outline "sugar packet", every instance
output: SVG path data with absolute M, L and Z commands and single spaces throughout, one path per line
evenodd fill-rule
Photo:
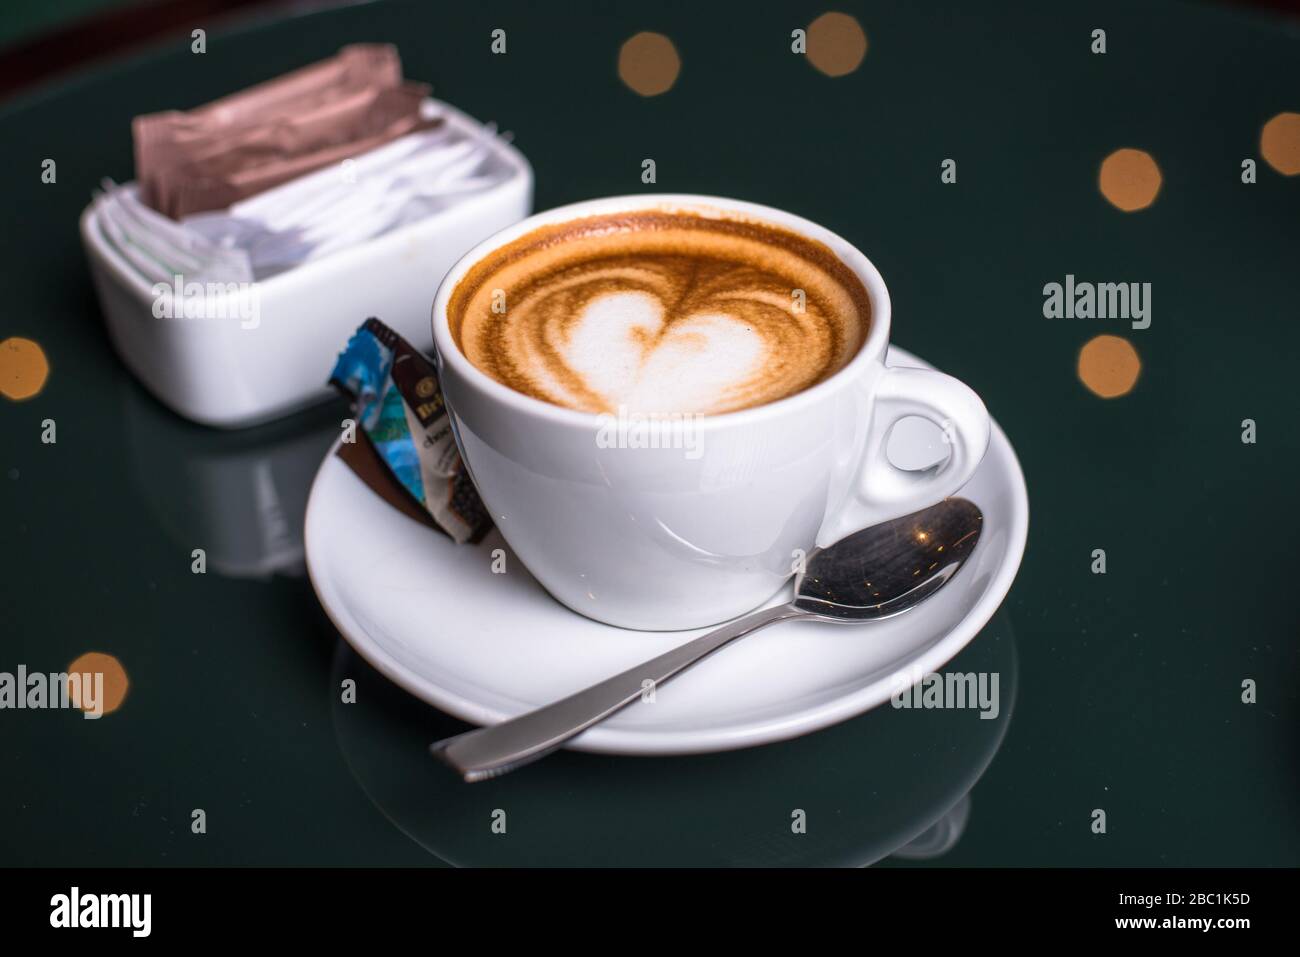
M 135 117 L 132 126 L 136 172 L 142 202 L 173 220 L 205 210 L 220 209 L 311 172 L 323 169 L 413 132 L 440 125 L 441 118 L 423 116 L 421 106 L 429 91 L 428 85 L 403 81 L 397 49 L 387 44 L 358 44 L 342 48 L 339 54 L 185 112 L 172 110 Z
M 458 543 L 477 542 L 491 526 L 491 520 L 460 458 L 432 362 L 387 326 L 372 316 L 357 330 L 338 359 L 329 382 L 352 400 L 359 430 L 387 471 L 432 520 L 434 525 Z M 357 473 L 375 486 L 360 468 Z

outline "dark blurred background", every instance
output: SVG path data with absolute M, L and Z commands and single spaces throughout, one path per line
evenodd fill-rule
M 358 5 L 367 0 L 5 0 L 0 7 L 0 99 L 70 71 L 129 52 L 161 40 L 188 34 L 197 22 L 210 30 L 234 20 L 267 17 L 319 8 Z M 1293 18 L 1300 18 L 1300 0 L 1186 0 L 1190 3 L 1271 10 Z
M 103 723 L 30 710 L 0 717 L 0 865 L 741 862 L 789 850 L 788 808 L 811 808 L 830 825 L 801 847 L 802 861 L 873 860 L 943 781 L 933 768 L 977 778 L 959 842 L 910 866 L 1295 866 L 1300 860 L 1300 660 L 1294 600 L 1300 431 L 1295 430 L 1300 162 L 1267 162 L 1262 127 L 1299 111 L 1300 19 L 1291 11 L 1205 0 L 995 0 L 624 1 L 390 0 L 284 17 L 322 4 L 0 0 L 0 136 L 1 335 L 40 341 L 53 373 L 32 401 L 0 401 L 0 670 L 24 662 L 54 671 L 87 652 L 111 654 L 131 680 L 127 704 Z M 1011 439 L 1026 473 L 1032 512 L 1027 558 L 1001 612 L 951 669 L 1018 674 L 1014 716 L 995 760 L 958 734 L 991 734 L 970 712 L 934 711 L 926 723 L 885 707 L 813 736 L 725 755 L 635 760 L 569 753 L 493 783 L 463 789 L 426 758 L 426 743 L 464 728 L 366 669 L 339 639 L 302 573 L 252 577 L 264 549 L 300 527 L 308 483 L 343 414 L 330 406 L 260 428 L 222 435 L 185 422 L 153 400 L 112 354 L 74 225 L 102 177 L 131 178 L 133 115 L 200 104 L 363 41 L 400 44 L 405 71 L 466 112 L 511 131 L 536 170 L 536 208 L 641 190 L 641 158 L 658 160 L 658 190 L 737 196 L 812 218 L 867 252 L 889 281 L 897 343 L 972 384 Z M 1042 288 L 1066 276 L 1152 283 L 1160 303 L 1151 329 L 1044 318 Z M 788 30 L 832 8 L 858 15 L 872 44 L 861 69 L 835 80 L 789 56 Z M 682 81 L 664 96 L 639 97 L 618 78 L 615 50 L 645 28 L 680 43 Z M 1099 399 L 1075 372 L 1082 347 L 1100 332 L 1123 334 L 1141 357 L 1141 380 L 1123 398 Z M 1148 151 L 1165 184 L 1149 208 L 1123 213 L 1098 181 L 1102 162 L 1121 146 Z M 259 497 L 241 492 L 267 471 L 281 477 L 270 535 L 235 535 Z M 509 845 L 466 825 L 509 805 L 540 824 Z M 230 559 L 204 576 L 191 574 L 191 547 L 216 540 Z M 498 17 L 511 26 L 511 56 L 494 58 L 485 42 Z M 1116 41 L 1103 60 L 1080 41 L 1101 25 Z M 961 156 L 962 187 L 941 185 L 937 162 Z M 220 824 L 201 840 L 185 825 L 196 806 Z M 341 676 L 358 676 L 360 707 L 338 705 Z M 60 157 L 57 185 L 37 181 L 42 158 Z M 38 441 L 44 417 L 59 421 L 58 446 Z M 196 59 L 187 38 L 200 25 L 212 47 Z M 1259 156 L 1258 182 L 1241 181 L 1242 159 Z M 1108 550 L 1110 573 L 1089 571 L 1095 547 Z M 1259 420 L 1258 445 L 1240 441 L 1245 417 Z M 1091 809 L 1107 810 L 1109 834 L 1090 831 Z M 1258 681 L 1258 704 L 1241 701 L 1244 678 Z

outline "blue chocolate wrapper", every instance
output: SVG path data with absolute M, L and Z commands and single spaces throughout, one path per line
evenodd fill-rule
M 339 357 L 329 381 L 352 400 L 357 422 L 380 459 L 410 496 L 428 512 L 437 526 L 458 542 L 476 540 L 491 524 L 460 459 L 432 363 L 393 331 L 372 317 L 356 331 Z

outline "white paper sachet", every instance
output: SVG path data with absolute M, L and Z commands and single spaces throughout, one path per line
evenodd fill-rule
M 369 240 L 452 207 L 469 196 L 502 182 L 512 172 L 493 147 L 497 134 L 493 126 L 471 135 L 444 125 L 413 133 L 332 167 L 304 176 L 239 202 L 224 210 L 197 213 L 175 222 L 141 203 L 136 188 L 105 182 L 103 195 L 97 198 L 97 212 L 105 236 L 148 282 L 173 282 L 178 275 L 188 282 L 248 282 L 263 279 Z
M 111 244 L 150 284 L 158 282 L 172 283 L 177 276 L 204 282 L 249 282 L 254 278 L 251 262 L 246 252 L 236 248 L 221 248 L 194 232 L 158 213 L 142 203 L 134 186 L 122 186 L 105 179 L 102 192 L 95 200 L 98 223 Z
M 243 201 L 222 212 L 195 214 L 181 223 L 217 247 L 243 250 L 248 255 L 255 278 L 265 278 L 300 264 L 364 242 L 455 205 L 467 196 L 502 182 L 511 172 L 492 148 L 494 129 L 474 136 L 440 127 L 408 136 L 342 164 L 312 174 Z

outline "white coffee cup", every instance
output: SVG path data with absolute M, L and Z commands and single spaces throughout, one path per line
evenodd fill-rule
M 437 292 L 432 317 L 438 372 L 460 451 L 483 500 L 515 556 L 555 598 L 581 614 L 618 626 L 651 630 L 687 629 L 722 622 L 760 605 L 780 588 L 806 554 L 865 527 L 918 510 L 951 495 L 970 478 L 987 449 L 989 417 L 977 394 L 960 382 L 936 371 L 884 367 L 890 324 L 890 299 L 883 280 L 870 261 L 847 241 L 810 221 L 772 208 L 718 197 L 689 195 L 644 195 L 581 202 L 540 213 L 499 232 L 467 253 L 448 273 Z M 706 417 L 618 418 L 556 406 L 508 388 L 472 365 L 454 342 L 446 310 L 452 291 L 469 269 L 491 252 L 538 227 L 606 213 L 650 209 L 685 210 L 697 215 L 750 218 L 786 228 L 827 245 L 863 282 L 872 302 L 869 338 L 848 365 L 811 388 L 766 405 Z M 890 464 L 885 449 L 892 426 L 906 416 L 922 416 L 941 426 L 951 453 L 943 463 L 916 472 Z

